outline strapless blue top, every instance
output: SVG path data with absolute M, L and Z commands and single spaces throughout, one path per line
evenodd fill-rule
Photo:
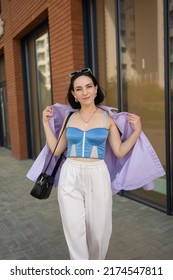
M 85 131 L 75 127 L 67 127 L 66 132 L 66 136 L 68 144 L 67 149 L 67 157 L 89 158 L 96 159 L 104 159 L 105 155 L 105 151 L 106 141 L 108 137 L 109 131 L 107 128 L 103 127 L 99 128 L 95 128 Z

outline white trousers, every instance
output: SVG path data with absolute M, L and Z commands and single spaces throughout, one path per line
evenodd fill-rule
M 112 230 L 112 196 L 110 176 L 106 165 L 104 161 L 100 160 L 92 162 L 86 162 L 67 159 L 63 165 L 61 171 L 58 188 L 58 198 L 63 228 L 70 255 L 70 259 L 75 260 L 86 260 L 90 259 L 95 260 L 101 260 L 105 259 L 108 248 Z

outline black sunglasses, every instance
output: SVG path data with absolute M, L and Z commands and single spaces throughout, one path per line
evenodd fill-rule
M 90 68 L 85 68 L 71 73 L 70 72 L 69 77 L 71 77 L 71 78 L 78 74 L 83 73 L 91 73 L 92 75 L 92 72 Z

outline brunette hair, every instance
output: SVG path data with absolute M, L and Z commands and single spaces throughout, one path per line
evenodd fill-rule
M 97 105 L 104 101 L 104 93 L 95 77 L 91 72 L 81 73 L 81 72 L 76 74 L 72 76 L 71 75 L 71 79 L 68 91 L 66 98 L 71 106 L 72 108 L 76 109 L 80 109 L 81 107 L 80 102 L 75 102 L 75 98 L 72 93 L 73 90 L 74 92 L 74 83 L 75 79 L 76 79 L 81 76 L 86 76 L 90 78 L 93 82 L 94 86 L 97 86 L 97 94 L 94 101 L 95 101 L 95 105 Z

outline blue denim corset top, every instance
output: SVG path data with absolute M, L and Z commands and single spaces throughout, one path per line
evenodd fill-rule
M 68 144 L 67 149 L 67 157 L 89 158 L 96 159 L 104 159 L 105 155 L 105 148 L 107 139 L 109 134 L 109 130 L 106 127 L 106 111 L 104 111 L 104 127 L 93 128 L 88 130 L 84 131 L 78 128 L 74 127 L 67 126 L 66 132 L 66 136 Z

